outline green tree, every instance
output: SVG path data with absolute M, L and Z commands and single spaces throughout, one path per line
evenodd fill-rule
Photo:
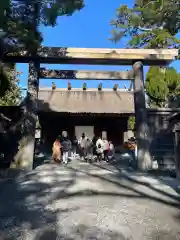
M 0 13 L 1 22 L 0 27 L 3 32 L 0 36 L 0 73 L 1 79 L 3 78 L 4 92 L 4 97 L 6 96 L 8 100 L 4 102 L 9 102 L 12 98 L 9 94 L 10 86 L 12 86 L 12 82 L 10 82 L 5 69 L 6 65 L 2 62 L 3 54 L 11 54 L 15 55 L 20 49 L 28 51 L 28 54 L 35 55 L 37 49 L 41 44 L 43 37 L 38 27 L 43 25 L 48 26 L 55 26 L 58 16 L 66 15 L 67 16 L 72 15 L 76 11 L 81 9 L 84 5 L 82 0 L 0 0 L 2 1 L 6 1 L 7 4 L 3 5 L 4 9 L 1 8 Z M 37 118 L 37 111 L 35 111 L 35 102 L 31 98 L 31 94 L 24 99 L 23 106 L 27 111 L 23 114 L 23 118 L 19 120 L 17 124 L 11 128 L 11 132 L 19 132 L 19 138 L 18 142 L 19 148 L 18 153 L 14 156 L 15 166 L 25 168 L 28 166 L 32 166 L 33 154 L 26 154 L 30 151 L 33 153 L 34 149 L 34 131 Z M 29 85 L 34 86 L 33 76 L 29 82 Z M 20 131 L 18 129 L 20 125 Z
M 113 27 L 112 34 L 112 39 L 116 42 L 120 40 L 124 36 L 130 37 L 128 44 L 129 47 L 138 48 L 175 48 L 180 46 L 180 40 L 176 36 L 180 29 L 180 0 L 137 0 L 133 8 L 130 8 L 126 5 L 122 5 L 117 9 L 116 14 L 116 18 L 110 22 Z
M 31 51 L 33 46 L 34 48 L 39 46 L 43 40 L 41 32 L 39 30 L 38 26 L 42 25 L 49 26 L 55 26 L 57 22 L 57 18 L 64 15 L 68 16 L 72 15 L 75 11 L 80 10 L 84 5 L 83 0 L 48 0 L 18 0 L 14 1 L 8 0 L 2 0 L 6 2 L 4 5 L 4 9 L 0 11 L 4 18 L 4 23 L 1 27 L 6 34 L 4 38 L 7 51 L 18 51 L 18 47 L 23 47 L 27 50 Z
M 168 106 L 170 102 L 178 101 L 177 100 L 178 95 L 179 97 L 180 91 L 180 79 L 179 75 L 175 69 L 171 67 L 165 69 L 165 68 L 156 67 L 152 66 L 149 70 L 146 77 L 145 88 L 146 86 L 146 92 L 149 98 L 149 103 L 150 107 L 163 107 Z
M 111 40 L 116 42 L 120 41 L 124 37 L 130 40 L 126 43 L 128 48 L 152 48 L 156 49 L 165 48 L 179 48 L 180 44 L 180 40 L 177 36 L 180 30 L 180 0 L 136 0 L 136 2 L 132 8 L 130 8 L 126 5 L 121 5 L 117 10 L 115 19 L 110 22 L 113 28 L 112 32 L 112 36 Z M 150 69 L 147 75 L 146 84 L 146 90 L 149 97 L 150 105 L 160 107 L 165 105 L 165 103 L 169 103 L 170 97 L 173 96 L 173 98 L 178 95 L 178 91 L 179 85 L 177 80 L 179 77 L 175 77 L 175 70 L 168 68 L 150 68 Z M 148 158 L 144 158 L 143 164 L 148 168 Z
M 128 129 L 134 131 L 135 129 L 135 117 L 134 116 L 130 116 L 128 119 Z
M 32 53 L 40 46 L 43 39 L 42 34 L 39 30 L 39 25 L 52 26 L 56 26 L 58 16 L 64 16 L 62 15 L 70 16 L 76 11 L 80 10 L 84 5 L 83 0 L 43 0 L 18 0 L 14 1 L 10 0 L 2 0 L 0 11 L 0 59 L 2 59 L 3 55 L 7 53 L 14 54 L 22 48 L 30 53 Z M 0 76 L 1 84 L 0 97 L 5 97 L 6 99 L 8 95 L 11 99 L 13 96 L 9 95 L 12 91 L 12 85 L 7 76 L 6 71 L 6 65 L 0 60 Z M 14 90 L 17 88 L 13 88 Z
M 1 77 L 0 75 L 1 82 L 2 82 L 0 90 L 0 106 L 13 106 L 19 104 L 19 103 L 22 98 L 21 92 L 21 88 L 18 86 L 19 82 L 19 73 L 16 72 L 15 65 L 10 64 L 6 64 L 3 68 L 4 74 L 3 73 Z M 6 75 L 6 79 L 8 80 L 8 88 L 7 85 L 3 79 L 4 75 Z

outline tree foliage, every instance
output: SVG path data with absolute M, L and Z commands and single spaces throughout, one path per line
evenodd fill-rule
M 165 69 L 166 68 L 154 67 L 155 66 L 151 67 L 150 68 L 147 74 L 146 79 L 145 85 L 146 87 L 146 92 L 149 97 L 149 105 L 152 107 L 163 107 L 168 106 L 169 102 L 171 101 L 175 101 L 177 97 L 180 93 L 180 76 L 174 68 L 170 67 Z
M 134 131 L 135 129 L 135 117 L 134 116 L 130 116 L 128 119 L 128 129 Z
M 180 27 L 180 0 L 137 0 L 133 8 L 129 8 L 127 5 L 122 5 L 117 9 L 116 14 L 116 18 L 110 22 L 113 27 L 112 35 L 112 39 L 116 42 L 120 40 L 124 36 L 130 37 L 130 41 L 128 43 L 128 47 L 139 48 L 175 48 L 180 46 L 180 40 L 175 36 L 179 33 Z
M 84 5 L 83 0 L 2 0 L 0 11 L 0 59 L 2 59 L 3 55 L 8 53 L 13 54 L 17 52 L 21 49 L 27 50 L 30 54 L 34 52 L 41 44 L 43 38 L 42 34 L 39 29 L 39 25 L 52 26 L 56 25 L 58 16 L 62 16 L 65 15 L 70 16 L 76 11 L 80 10 Z M 13 88 L 16 93 L 16 89 L 12 87 L 15 82 L 11 84 L 8 73 L 6 71 L 6 65 L 0 62 L 0 76 L 1 84 L 0 97 L 4 96 L 6 100 L 1 100 L 7 102 L 7 98 L 9 95 L 9 101 L 12 102 L 12 98 L 11 93 Z
M 5 85 L 3 80 L 1 86 L 0 91 L 0 106 L 12 106 L 16 105 L 20 102 L 21 98 L 21 90 L 19 86 L 18 87 L 19 79 L 19 73 L 16 72 L 15 65 L 9 64 L 5 64 L 3 68 L 4 74 L 5 75 L 6 75 L 8 82 L 8 89 L 6 83 Z M 3 74 L 1 77 L 1 81 L 3 78 Z
M 84 5 L 83 0 L 60 0 L 62 1 L 56 0 L 3 0 L 4 2 L 3 9 L 1 9 L 1 13 L 4 19 L 3 24 L 0 26 L 6 34 L 4 40 L 6 47 L 8 51 L 10 50 L 16 51 L 19 49 L 16 47 L 23 47 L 27 50 L 31 50 L 32 46 L 38 47 L 41 43 L 43 39 L 42 40 L 42 35 L 39 30 L 38 26 L 42 25 L 49 26 L 56 26 L 58 16 L 66 15 L 68 16 L 72 15 L 75 11 L 80 10 Z M 2 18 L 1 14 L 0 18 Z
M 112 38 L 115 42 L 119 41 L 123 37 L 129 37 L 128 47 L 135 48 L 176 48 L 180 47 L 180 41 L 177 36 L 180 30 L 180 0 L 136 0 L 136 4 L 131 8 L 126 5 L 122 5 L 117 9 L 116 13 L 116 17 L 111 23 L 113 27 Z M 174 68 L 170 68 L 164 69 L 157 67 L 151 67 L 147 75 L 146 84 L 146 90 L 149 97 L 149 104 L 152 106 L 156 106 L 161 107 L 166 105 L 170 98 L 175 99 L 179 94 L 179 76 Z

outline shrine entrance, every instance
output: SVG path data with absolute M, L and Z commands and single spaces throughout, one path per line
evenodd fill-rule
M 41 137 L 46 143 L 46 147 L 51 150 L 53 143 L 57 136 L 61 135 L 63 131 L 67 131 L 70 140 L 73 140 L 75 136 L 79 139 L 84 131 L 85 135 L 92 139 L 94 135 L 97 136 L 102 136 L 100 137 L 106 136 L 108 140 L 111 140 L 115 146 L 121 146 L 124 141 L 124 136 L 127 131 L 128 114 L 120 117 L 99 115 L 95 115 L 85 114 L 87 115 L 76 113 L 78 114 L 72 114 L 52 112 L 39 112 L 39 120 L 41 127 Z
M 55 85 L 49 92 L 48 98 L 43 98 L 47 101 L 38 98 L 39 86 L 39 78 L 60 79 L 66 79 L 97 80 L 129 80 L 133 81 L 134 112 L 136 119 L 136 134 L 138 149 L 137 153 L 138 169 L 145 170 L 151 168 L 152 162 L 149 150 L 149 130 L 147 124 L 147 113 L 145 99 L 143 65 L 153 66 L 154 65 L 167 65 L 178 57 L 178 49 L 99 49 L 77 48 L 42 47 L 32 54 L 25 51 L 20 52 L 14 56 L 11 54 L 6 54 L 3 59 L 4 62 L 29 63 L 28 96 L 24 102 L 26 107 L 24 113 L 26 117 L 25 123 L 26 129 L 26 134 L 23 135 L 22 145 L 20 145 L 21 156 L 25 156 L 27 169 L 32 169 L 34 152 L 34 140 L 38 109 L 39 106 L 49 108 L 53 111 L 59 112 L 57 104 L 52 105 L 52 97 L 56 89 Z M 132 69 L 129 71 L 87 71 L 65 70 L 49 70 L 40 68 L 40 63 L 47 64 L 62 64 L 105 65 L 131 65 Z M 98 86 L 99 98 L 103 95 L 102 92 L 103 92 L 101 84 Z M 83 83 L 83 96 L 86 96 L 87 85 Z M 117 95 L 118 85 L 116 84 L 113 88 L 114 95 Z M 68 84 L 67 93 L 67 101 L 69 92 L 71 92 L 72 88 L 70 84 Z M 124 113 L 126 113 L 126 109 L 123 109 Z M 109 107 L 106 112 L 110 111 Z M 94 108 L 93 104 L 90 108 Z

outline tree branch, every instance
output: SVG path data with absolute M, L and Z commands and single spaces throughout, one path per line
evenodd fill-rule
M 8 121 L 11 122 L 11 119 L 5 116 L 4 114 L 0 113 L 0 117 L 3 119 Z
M 136 27 L 141 31 L 153 31 L 153 28 L 145 28 L 140 26 Z M 158 28 L 156 26 L 156 29 L 163 30 L 164 27 L 162 26 Z

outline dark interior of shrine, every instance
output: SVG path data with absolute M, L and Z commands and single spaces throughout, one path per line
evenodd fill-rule
M 61 135 L 63 131 L 67 131 L 69 138 L 72 139 L 76 136 L 75 130 L 76 126 L 82 126 L 86 127 L 91 126 L 93 127 L 93 135 L 98 136 L 102 136 L 102 132 L 106 132 L 107 138 L 113 142 L 117 146 L 123 144 L 124 134 L 127 130 L 127 124 L 128 116 L 122 115 L 114 115 L 94 114 L 77 114 L 79 113 L 74 114 L 50 112 L 39 112 L 39 120 L 41 127 L 41 137 L 45 143 L 48 147 L 52 146 L 53 141 L 60 135 Z M 85 131 L 86 133 L 86 128 Z

